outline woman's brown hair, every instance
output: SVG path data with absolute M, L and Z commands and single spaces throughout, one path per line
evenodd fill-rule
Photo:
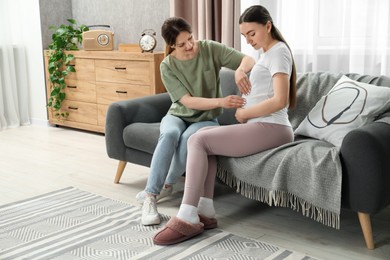
M 184 19 L 180 17 L 171 17 L 167 19 L 166 19 L 163 24 L 161 30 L 161 34 L 165 42 L 165 55 L 168 55 L 175 49 L 171 47 L 176 44 L 176 39 L 180 33 L 184 31 L 187 32 L 192 33 L 192 29 L 190 24 Z
M 289 46 L 284 38 L 278 29 L 274 26 L 272 18 L 269 13 L 267 9 L 262 6 L 258 5 L 254 5 L 245 10 L 240 17 L 239 24 L 246 22 L 254 22 L 259 24 L 266 25 L 269 20 L 272 26 L 271 29 L 271 34 L 273 38 L 277 40 L 285 43 L 289 49 L 291 54 L 293 63 L 292 66 L 292 71 L 290 79 L 289 102 L 289 109 L 293 108 L 296 104 L 296 77 L 297 79 L 295 64 L 291 50 Z

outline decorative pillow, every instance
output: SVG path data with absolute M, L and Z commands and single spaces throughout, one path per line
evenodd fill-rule
M 315 106 L 297 128 L 294 134 L 302 135 L 327 141 L 331 143 L 340 149 L 342 141 L 346 134 L 350 131 L 375 120 L 376 117 L 390 108 L 390 87 L 380 87 L 373 85 L 352 80 L 344 75 L 338 81 L 328 94 L 320 99 Z

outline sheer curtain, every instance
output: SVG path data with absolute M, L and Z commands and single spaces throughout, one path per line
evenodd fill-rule
M 309 72 L 328 71 L 345 73 L 350 72 L 362 74 L 381 75 L 390 76 L 390 1 L 376 0 L 299 0 L 255 1 L 251 1 L 263 5 L 270 11 L 276 25 L 285 37 L 293 52 L 298 72 Z
M 240 45 L 241 45 L 238 21 L 240 13 L 240 0 L 232 0 L 228 1 L 216 0 L 170 0 L 170 16 L 180 16 L 187 20 L 192 26 L 194 37 L 197 39 L 208 39 L 217 41 L 240 50 Z
M 23 5 L 20 0 L 0 0 L 0 24 L 1 28 L 0 41 L 0 130 L 13 127 L 30 124 L 28 90 L 28 80 L 25 49 L 21 43 L 22 42 L 21 35 L 18 33 L 24 28 L 17 18 L 19 5 Z M 10 30 L 11 23 L 13 30 Z

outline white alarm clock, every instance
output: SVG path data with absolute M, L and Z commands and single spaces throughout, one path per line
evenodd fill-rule
M 153 52 L 157 44 L 156 36 L 156 32 L 154 30 L 150 29 L 147 29 L 142 32 L 141 37 L 139 43 L 140 49 L 141 47 L 142 52 Z

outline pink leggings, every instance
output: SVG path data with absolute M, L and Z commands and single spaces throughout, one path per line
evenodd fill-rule
M 204 127 L 191 136 L 188 141 L 188 148 L 185 186 L 183 199 L 182 203 L 197 207 L 200 197 L 213 198 L 217 166 L 216 155 L 220 155 L 232 157 L 241 157 L 257 153 L 293 141 L 294 136 L 292 128 L 284 125 L 277 124 L 254 122 L 256 123 L 237 124 L 233 125 Z

